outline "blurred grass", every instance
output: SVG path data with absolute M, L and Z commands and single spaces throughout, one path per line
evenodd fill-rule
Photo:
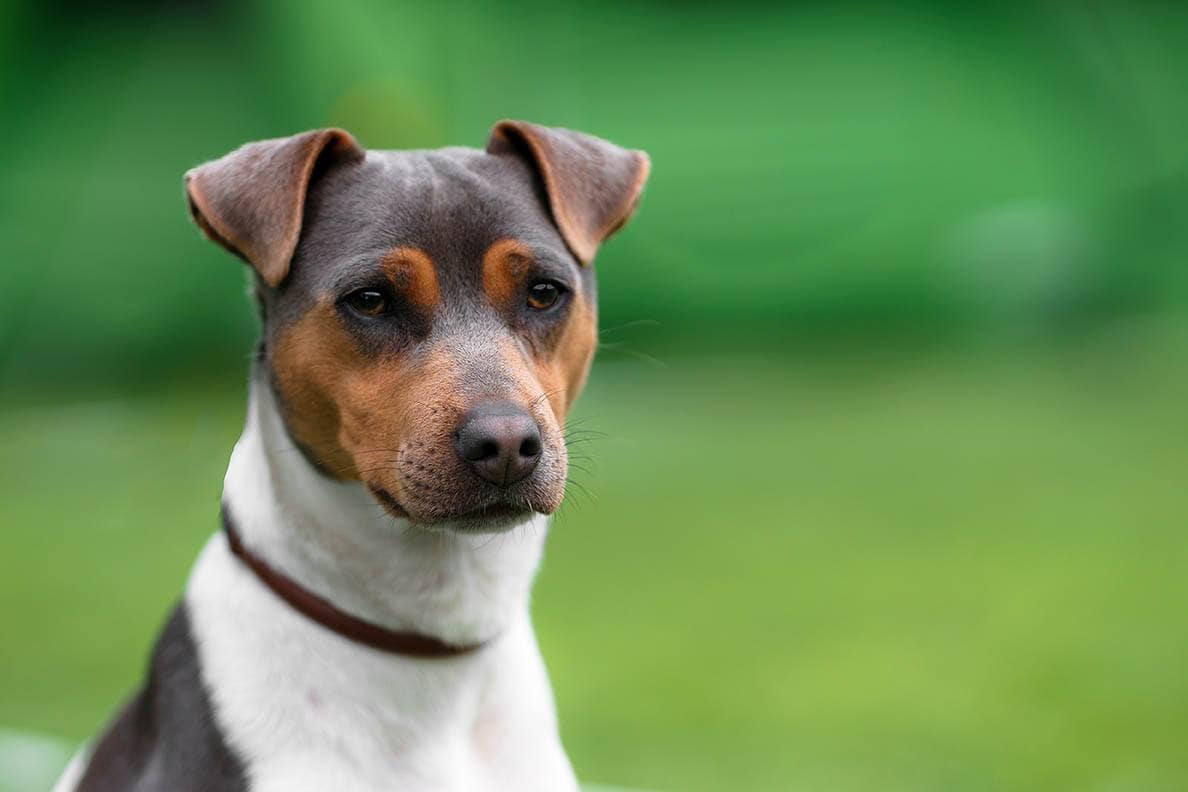
M 589 470 L 556 521 L 533 605 L 570 752 L 584 779 L 671 790 L 1172 790 L 1188 779 L 1188 682 L 1182 610 L 1188 599 L 1188 517 L 1187 330 L 1174 325 L 1123 325 L 1086 341 L 1040 348 L 891 354 L 836 353 L 792 358 L 673 359 L 663 366 L 603 360 L 577 413 L 577 426 L 607 434 L 574 452 Z M 0 643 L 0 723 L 78 738 L 91 734 L 139 677 L 146 651 L 203 538 L 213 530 L 223 468 L 241 421 L 241 387 L 208 382 L 163 384 L 152 392 L 95 403 L 7 404 L 0 414 L 0 519 L 7 536 L 0 577 L 7 640 Z

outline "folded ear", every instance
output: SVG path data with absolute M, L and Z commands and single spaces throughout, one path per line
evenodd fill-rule
M 498 123 L 492 130 L 487 146 L 488 153 L 525 156 L 531 161 L 542 178 L 554 220 L 569 248 L 583 264 L 588 264 L 593 258 L 600 243 L 621 227 L 633 213 L 650 170 L 650 161 L 644 152 L 624 149 L 601 139 L 566 129 L 545 127 L 525 122 L 505 120 Z
M 269 286 L 276 287 L 285 279 L 299 239 L 307 191 L 312 179 L 330 163 L 362 161 L 365 153 L 349 133 L 338 129 L 322 129 L 288 137 L 249 143 L 221 158 L 193 168 L 185 174 L 185 186 L 193 219 L 206 236 L 250 263 Z

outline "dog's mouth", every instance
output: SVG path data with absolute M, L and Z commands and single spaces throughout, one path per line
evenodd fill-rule
M 407 520 L 418 526 L 440 530 L 444 529 L 460 532 L 498 532 L 508 530 L 523 523 L 538 511 L 526 502 L 507 499 L 496 499 L 477 507 L 456 511 L 445 511 L 428 515 L 413 514 L 390 492 L 381 486 L 369 483 L 366 488 L 388 514 L 398 519 Z
M 393 495 L 385 489 L 376 485 L 368 484 L 367 487 L 370 493 L 391 516 L 401 519 L 409 519 L 410 515 Z

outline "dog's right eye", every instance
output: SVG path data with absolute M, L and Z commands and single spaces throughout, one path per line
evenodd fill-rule
M 386 313 L 389 307 L 389 300 L 382 292 L 374 289 L 361 289 L 348 294 L 344 300 L 349 307 L 355 311 L 366 316 L 378 316 Z

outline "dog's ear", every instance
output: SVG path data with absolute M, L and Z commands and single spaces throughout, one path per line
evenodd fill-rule
M 554 220 L 568 246 L 582 264 L 588 264 L 593 258 L 600 243 L 621 227 L 634 211 L 650 169 L 650 161 L 644 152 L 624 149 L 601 139 L 566 129 L 545 127 L 521 121 L 504 120 L 495 125 L 488 140 L 487 151 L 492 154 L 509 154 L 526 157 L 533 163 L 543 182 Z
M 192 169 L 185 174 L 185 186 L 192 218 L 206 236 L 250 263 L 269 286 L 277 287 L 286 277 L 300 235 L 307 191 L 312 179 L 327 166 L 337 163 L 362 161 L 365 152 L 349 133 L 338 129 L 322 129 L 287 137 L 250 143 L 222 157 Z

